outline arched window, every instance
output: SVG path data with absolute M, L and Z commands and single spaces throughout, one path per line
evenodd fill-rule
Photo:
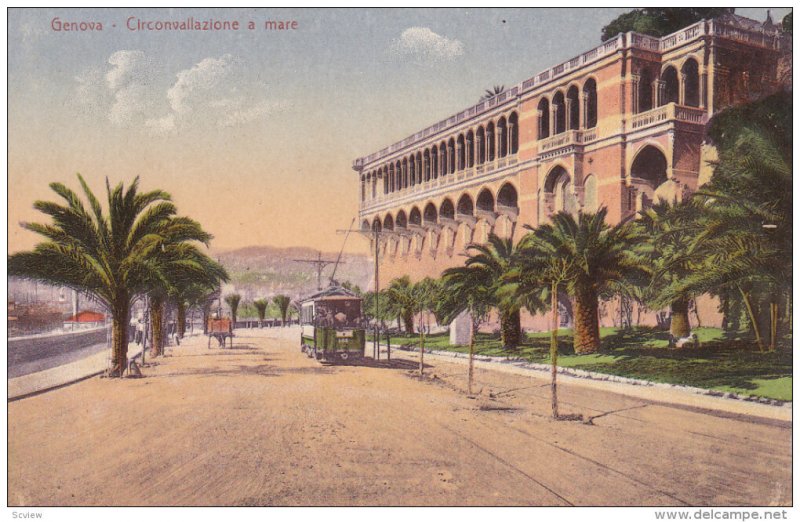
M 375 200 L 377 193 L 377 175 L 375 171 L 373 171 L 371 175 L 371 198 Z
M 373 222 L 372 229 L 374 231 L 381 232 L 382 228 L 381 221 L 376 217 Z
M 395 192 L 394 164 L 390 164 L 388 168 L 389 192 Z
M 497 158 L 505 158 L 508 154 L 508 123 L 506 123 L 506 119 L 503 115 L 497 122 Z
M 566 129 L 566 111 L 564 94 L 560 91 L 555 94 L 553 98 L 554 122 L 554 135 L 563 133 Z
M 543 139 L 549 137 L 550 133 L 550 113 L 549 102 L 547 98 L 542 98 L 538 105 L 538 119 L 539 123 L 538 128 L 538 139 Z
M 415 164 L 416 180 L 417 184 L 421 184 L 423 180 L 422 159 L 422 153 L 418 151 L 415 157 L 416 161 Z
M 428 203 L 425 208 L 423 218 L 425 224 L 436 224 L 438 221 L 438 213 L 433 203 Z
M 402 178 L 402 185 L 404 189 L 408 187 L 409 185 L 408 167 L 409 169 L 407 157 L 402 160 L 402 169 L 403 173 Z
M 583 87 L 584 107 L 584 124 L 586 129 L 593 128 L 597 125 L 598 116 L 597 97 L 597 89 L 595 80 L 590 78 L 585 83 Z
M 384 166 L 382 170 L 383 186 L 383 193 L 384 195 L 389 193 L 389 182 L 388 171 L 386 166 Z
M 366 192 L 365 188 L 366 184 L 365 177 L 362 173 L 361 180 L 361 201 L 364 201 L 366 196 Z M 367 229 L 369 225 L 367 223 Z
M 573 85 L 567 90 L 568 122 L 568 128 L 571 130 L 577 130 L 580 126 L 580 110 L 578 86 Z
M 473 131 L 469 130 L 466 136 L 466 148 L 467 168 L 472 168 L 475 163 L 475 140 Z
M 584 211 L 589 212 L 596 212 L 598 208 L 597 179 L 595 175 L 588 175 L 584 181 Z
M 448 172 L 448 162 L 447 145 L 445 142 L 441 142 L 439 146 L 440 162 L 440 173 L 443 178 Z
M 494 212 L 494 198 L 491 192 L 487 189 L 483 189 L 479 194 L 476 202 L 477 210 L 489 212 Z
M 689 106 L 698 107 L 700 104 L 700 87 L 698 65 L 694 59 L 689 59 L 684 64 L 681 70 L 684 87 L 684 97 L 683 104 Z
M 663 153 L 656 147 L 649 145 L 641 149 L 636 155 L 631 166 L 631 184 L 638 194 L 635 198 L 642 203 L 637 209 L 646 209 L 656 198 L 656 190 L 667 181 L 667 160 Z M 629 200 L 628 209 L 634 209 L 633 203 Z M 633 190 L 631 190 L 628 198 L 633 198 Z
M 390 231 L 394 230 L 394 222 L 392 216 L 388 213 L 384 219 L 383 225 L 383 229 L 386 230 Z
M 457 149 L 457 167 L 459 171 L 466 169 L 466 147 L 465 138 L 463 134 L 459 134 L 456 147 Z
M 495 128 L 493 122 L 489 122 L 486 128 L 486 139 L 487 157 L 487 161 L 493 161 L 495 158 Z
M 362 223 L 361 227 L 362 231 L 366 231 L 370 230 L 370 225 L 368 220 L 363 220 Z
M 648 145 L 639 151 L 633 161 L 631 169 L 631 177 L 644 181 L 654 189 L 659 186 L 667 180 L 667 160 L 663 153 L 655 147 Z
M 518 197 L 517 192 L 513 185 L 509 183 L 505 183 L 501 188 L 497 195 L 497 203 L 498 207 L 503 207 L 517 209 L 518 207 Z
M 401 229 L 406 229 L 407 227 L 407 221 L 405 212 L 403 210 L 399 211 L 396 218 L 395 223 L 396 228 Z
M 474 214 L 473 202 L 469 195 L 465 194 L 459 198 L 457 208 L 457 212 L 459 216 L 473 216 Z
M 408 159 L 409 173 L 408 171 L 410 184 L 413 187 L 416 183 L 416 162 L 413 153 Z
M 417 207 L 413 207 L 409 215 L 409 224 L 412 225 L 421 226 L 422 220 L 421 213 Z
M 427 182 L 431 180 L 431 175 L 430 150 L 425 148 L 423 157 L 424 173 L 424 180 Z
M 575 212 L 577 209 L 577 204 L 570 186 L 571 178 L 564 168 L 560 166 L 555 166 L 548 174 L 545 180 L 544 190 L 545 200 L 550 203 L 550 207 L 553 212 Z
M 483 127 L 481 125 L 477 131 L 476 137 L 477 141 L 477 163 L 480 165 L 486 162 L 486 135 Z
M 453 174 L 456 170 L 456 159 L 455 140 L 451 137 L 447 145 L 448 147 L 448 174 Z
M 638 90 L 638 112 L 644 112 L 653 109 L 652 75 L 649 69 L 645 69 L 641 71 Z
M 513 112 L 509 118 L 508 124 L 509 130 L 510 153 L 515 155 L 518 151 L 519 145 L 519 129 L 518 116 L 516 112 Z
M 439 159 L 438 148 L 435 144 L 431 149 L 430 154 L 431 159 L 432 177 L 433 179 L 437 179 L 439 175 Z
M 440 218 L 443 218 L 453 220 L 455 217 L 455 212 L 453 204 L 450 199 L 446 199 L 440 204 L 439 214 Z
M 664 94 L 660 104 L 663 105 L 670 103 L 678 103 L 679 99 L 679 84 L 677 71 L 674 67 L 669 66 L 662 72 L 661 79 L 664 83 Z
M 403 190 L 402 179 L 402 166 L 400 161 L 397 161 L 395 165 L 395 186 L 397 191 Z

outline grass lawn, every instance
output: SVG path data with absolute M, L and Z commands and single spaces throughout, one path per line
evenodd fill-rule
M 620 376 L 758 396 L 787 401 L 792 401 L 792 363 L 791 338 L 787 337 L 776 353 L 759 353 L 747 337 L 726 334 L 717 328 L 700 328 L 695 330 L 701 343 L 700 349 L 668 349 L 668 333 L 652 328 L 639 327 L 627 331 L 614 328 L 601 328 L 602 352 L 594 355 L 575 355 L 572 350 L 572 330 L 559 330 L 559 366 L 568 367 Z M 522 357 L 532 362 L 549 363 L 549 332 L 527 334 L 525 341 L 516 352 L 503 351 L 498 336 L 480 333 L 476 340 L 476 353 L 481 355 Z M 426 336 L 426 349 L 468 352 L 468 346 L 450 346 L 448 333 Z M 392 344 L 418 346 L 418 336 L 395 336 L 391 338 Z

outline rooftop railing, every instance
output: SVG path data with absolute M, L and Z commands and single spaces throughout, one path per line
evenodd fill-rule
M 359 170 L 366 165 L 419 142 L 445 129 L 482 114 L 516 99 L 521 94 L 610 55 L 627 46 L 662 53 L 704 36 L 711 35 L 739 41 L 771 49 L 779 49 L 783 46 L 791 46 L 791 41 L 776 33 L 745 28 L 743 23 L 715 19 L 708 21 L 703 20 L 662 38 L 657 38 L 633 32 L 621 34 L 582 54 L 548 69 L 491 98 L 482 100 L 478 103 L 450 117 L 428 127 L 388 147 L 364 157 L 354 160 L 352 168 Z

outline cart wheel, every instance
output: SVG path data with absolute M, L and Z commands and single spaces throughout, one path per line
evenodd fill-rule
M 340 358 L 343 360 L 347 360 L 349 356 L 348 352 L 344 352 L 340 354 Z

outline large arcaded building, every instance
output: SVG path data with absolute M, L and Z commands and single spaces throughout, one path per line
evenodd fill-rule
M 610 224 L 629 219 L 659 196 L 682 198 L 708 178 L 703 130 L 711 115 L 730 105 L 756 99 L 782 88 L 779 76 L 781 59 L 791 52 L 791 41 L 775 26 L 732 15 L 697 23 L 661 39 L 629 32 L 554 67 L 381 150 L 353 161 L 360 180 L 360 220 L 362 229 L 380 228 L 381 281 L 405 274 L 415 279 L 439 275 L 443 269 L 463 262 L 462 254 L 470 242 L 483 242 L 491 231 L 518 239 L 524 232 L 523 225 L 537 226 L 557 211 L 593 210 L 605 205 Z

